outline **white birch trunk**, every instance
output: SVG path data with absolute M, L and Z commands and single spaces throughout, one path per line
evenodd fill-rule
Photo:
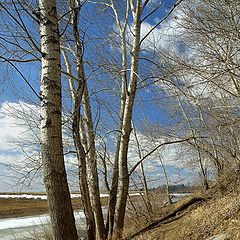
M 130 76 L 130 84 L 126 98 L 125 109 L 124 109 L 122 129 L 121 132 L 121 138 L 119 152 L 119 174 L 118 195 L 115 215 L 114 226 L 113 239 L 121 239 L 123 230 L 127 198 L 128 194 L 129 182 L 128 168 L 127 161 L 127 157 L 131 128 L 132 114 L 135 97 L 138 77 L 139 58 L 140 46 L 140 41 L 141 23 L 140 19 L 141 17 L 142 5 L 142 1 L 138 0 L 133 10 L 134 26 L 133 32 L 134 38 L 132 49 L 131 69 Z
M 88 180 L 91 197 L 92 207 L 93 209 L 96 228 L 96 239 L 97 239 L 101 240 L 106 238 L 105 228 L 103 216 L 101 203 L 100 199 L 99 182 L 97 168 L 97 157 L 95 145 L 95 136 L 93 122 L 92 118 L 92 114 L 89 97 L 87 85 L 86 84 L 83 97 L 84 101 L 84 113 L 86 124 L 86 135 L 89 153 L 88 162 L 87 164 L 89 168 L 90 172 L 89 176 L 90 176 L 89 180 Z
M 40 16 L 40 30 L 41 40 L 42 62 L 41 91 L 41 152 L 44 171 L 44 181 L 48 199 L 48 203 L 52 227 L 53 239 L 58 240 L 67 240 L 71 239 L 76 240 L 78 239 L 73 213 L 64 162 L 62 139 L 61 116 L 61 76 L 60 53 L 60 49 L 58 25 L 58 21 L 56 7 L 56 2 L 53 0 L 39 0 Z
M 72 11 L 72 19 L 71 23 L 73 28 L 73 32 L 76 49 L 76 55 L 78 78 L 77 77 L 78 88 L 76 92 L 72 79 L 69 79 L 70 90 L 74 103 L 73 134 L 74 140 L 78 154 L 78 158 L 81 166 L 80 171 L 80 181 L 81 189 L 83 193 L 82 196 L 85 209 L 85 213 L 88 227 L 88 239 L 105 239 L 105 229 L 103 215 L 101 205 L 99 187 L 97 167 L 97 158 L 95 146 L 95 136 L 92 118 L 92 115 L 85 74 L 84 70 L 83 53 L 83 48 L 78 29 L 78 19 L 80 8 L 77 8 L 76 3 L 70 0 L 70 7 Z M 71 66 L 65 53 L 64 58 L 66 62 L 66 66 L 69 73 L 71 72 Z M 82 102 L 82 97 L 84 101 L 84 120 L 81 116 L 80 109 Z M 85 155 L 87 151 L 89 155 Z
M 123 119 L 126 101 L 127 83 L 127 55 L 126 30 L 128 19 L 128 14 L 129 10 L 128 8 L 128 4 L 127 2 L 127 7 L 124 25 L 122 27 L 121 25 L 117 11 L 112 4 L 112 7 L 115 14 L 116 21 L 121 37 L 121 47 L 122 59 L 121 80 L 122 80 L 121 87 L 121 101 L 120 120 L 119 129 L 121 132 L 123 121 Z M 108 239 L 111 239 L 113 233 L 114 223 L 115 211 L 117 199 L 118 184 L 119 174 L 119 153 L 121 138 L 121 134 L 118 134 L 117 138 L 115 155 L 113 173 L 111 189 L 109 195 L 108 213 L 108 217 L 106 225 L 106 230 L 108 233 Z
M 86 156 L 85 152 L 87 147 L 86 145 L 87 141 L 85 131 L 82 118 L 80 111 L 80 106 L 82 99 L 82 93 L 83 89 L 79 80 L 78 84 L 79 84 L 77 91 L 74 87 L 74 81 L 72 76 L 72 72 L 71 65 L 66 52 L 64 49 L 62 49 L 63 55 L 65 61 L 67 72 L 69 75 L 69 85 L 71 94 L 74 104 L 74 113 L 72 129 L 74 142 L 77 153 L 78 162 L 79 168 L 79 180 L 81 192 L 83 206 L 86 219 L 86 225 L 87 235 L 88 239 L 95 239 L 95 224 L 90 197 L 87 176 L 87 169 Z

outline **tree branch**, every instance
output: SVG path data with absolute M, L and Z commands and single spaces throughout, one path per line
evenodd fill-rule
M 167 13 L 168 14 L 164 16 L 164 18 L 159 21 L 155 26 L 151 28 L 149 32 L 141 39 L 140 44 L 141 45 L 142 43 L 154 30 L 155 29 L 164 21 L 169 17 L 174 10 L 183 0 L 178 1 L 180 2 L 175 3 L 171 10 Z M 146 18 L 145 16 L 144 20 Z
M 193 137 L 188 137 L 188 138 L 176 140 L 170 141 L 165 142 L 158 145 L 154 148 L 148 153 L 139 160 L 132 168 L 129 173 L 129 177 L 131 175 L 140 164 L 142 162 L 149 156 L 162 146 L 167 145 L 173 144 L 176 143 L 180 143 L 188 141 L 193 139 Z

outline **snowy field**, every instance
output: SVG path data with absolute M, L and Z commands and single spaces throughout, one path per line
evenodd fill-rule
M 36 199 L 47 200 L 47 195 L 41 194 L 37 195 L 39 194 L 0 194 L 0 198 L 12 198 L 29 199 Z M 71 198 L 80 198 L 81 196 L 81 194 L 71 194 Z M 137 195 L 136 196 L 141 195 L 138 193 L 131 193 L 128 195 L 133 196 Z M 100 194 L 101 197 L 107 197 L 110 195 L 108 194 Z

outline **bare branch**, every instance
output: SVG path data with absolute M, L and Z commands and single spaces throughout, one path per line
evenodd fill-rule
M 169 141 L 162 143 L 158 145 L 154 148 L 148 153 L 144 156 L 133 166 L 129 172 L 129 176 L 131 175 L 140 164 L 142 162 L 149 156 L 156 151 L 156 150 L 165 145 L 167 145 L 179 143 L 185 142 L 193 139 L 193 137 L 188 137 L 188 138 L 176 140 Z

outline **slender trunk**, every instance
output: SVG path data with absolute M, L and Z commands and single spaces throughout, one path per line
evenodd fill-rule
M 86 134 L 89 153 L 88 164 L 89 169 L 91 173 L 90 176 L 89 183 L 89 187 L 91 195 L 92 201 L 92 205 L 94 214 L 96 229 L 96 239 L 105 239 L 105 235 L 106 235 L 103 216 L 101 203 L 100 199 L 99 182 L 97 168 L 97 158 L 95 146 L 95 136 L 91 109 L 90 102 L 87 85 L 86 84 L 83 97 L 84 101 L 84 108 L 85 106 L 84 112 L 86 124 L 86 130 L 87 128 Z
M 56 2 L 53 0 L 39 0 L 40 18 L 41 49 L 42 53 L 42 65 L 41 88 L 41 119 L 41 151 L 44 173 L 44 181 L 47 193 L 50 216 L 52 227 L 53 239 L 58 240 L 76 240 L 78 239 L 68 185 L 64 162 L 62 138 L 61 118 L 61 75 L 60 52 L 60 47 L 58 25 L 58 20 L 56 8 Z
M 87 169 L 86 156 L 84 148 L 82 142 L 80 130 L 81 128 L 81 117 L 80 108 L 84 89 L 84 85 L 82 81 L 82 85 L 80 82 L 76 93 L 76 97 L 74 100 L 74 113 L 72 127 L 73 136 L 75 147 L 77 151 L 77 155 L 79 164 L 79 178 L 81 189 L 81 195 L 84 208 L 84 212 L 86 217 L 87 233 L 88 239 L 90 240 L 95 239 L 95 223 L 91 203 L 89 190 L 87 178 Z
M 163 170 L 165 180 L 166 188 L 166 194 L 168 199 L 168 203 L 171 204 L 173 203 L 170 195 L 169 186 L 169 181 L 166 169 L 164 165 L 163 160 L 159 151 L 158 149 L 157 151 L 159 158 L 161 166 Z
M 82 193 L 82 198 L 84 205 L 87 224 L 87 231 L 89 240 L 95 239 L 96 235 L 96 223 L 94 217 L 94 210 L 91 201 L 89 187 L 88 175 L 86 157 L 82 140 L 88 141 L 87 136 L 85 140 L 85 137 L 88 134 L 84 132 L 80 133 L 81 129 L 82 119 L 80 109 L 86 88 L 86 79 L 84 71 L 83 54 L 83 48 L 78 26 L 79 14 L 81 6 L 80 7 L 80 2 L 76 2 L 69 0 L 70 4 L 70 7 L 72 11 L 72 17 L 71 22 L 73 30 L 73 34 L 75 42 L 76 50 L 76 55 L 78 78 L 77 77 L 78 83 L 78 88 L 76 94 L 74 109 L 73 128 L 73 135 L 75 144 L 78 154 L 78 158 L 80 162 L 81 166 L 80 171 L 80 183 L 83 194 Z M 84 139 L 81 139 L 81 136 L 84 137 Z
M 79 165 L 79 180 L 81 188 L 81 198 L 83 203 L 84 211 L 86 219 L 87 236 L 89 240 L 95 239 L 95 226 L 94 217 L 91 204 L 89 191 L 87 178 L 87 174 L 86 157 L 83 145 L 82 144 L 79 130 L 80 112 L 74 115 L 73 124 L 72 128 L 74 141 L 77 152 L 78 159 Z
M 147 209 L 149 213 L 150 217 L 151 216 L 153 212 L 151 203 L 149 195 L 148 186 L 145 174 L 143 162 L 141 162 L 140 165 L 141 172 L 143 181 L 144 191 L 145 196 L 146 200 L 145 200 L 147 205 Z
M 108 213 L 108 219 L 106 225 L 106 230 L 108 233 L 108 239 L 110 239 L 112 238 L 114 223 L 114 218 L 116 205 L 117 199 L 117 191 L 118 187 L 119 171 L 118 167 L 119 159 L 119 152 L 120 142 L 121 136 L 119 135 L 117 139 L 117 143 L 115 155 L 113 172 L 112 183 L 111 189 L 109 194 Z
M 73 109 L 74 115 L 72 129 L 74 142 L 77 153 L 78 162 L 79 166 L 79 181 L 81 192 L 81 197 L 83 205 L 85 217 L 86 217 L 86 226 L 88 239 L 94 239 L 95 235 L 95 226 L 94 217 L 93 213 L 90 199 L 90 195 L 88 187 L 87 174 L 86 156 L 84 147 L 87 141 L 86 138 L 85 129 L 83 126 L 83 121 L 80 112 L 80 107 L 82 96 L 83 89 L 82 84 L 79 83 L 78 90 L 75 90 L 73 80 L 71 66 L 65 50 L 63 47 L 62 51 L 66 66 L 69 77 L 69 83 L 71 95 L 74 103 L 74 111 Z
M 127 95 L 124 113 L 123 117 L 123 121 L 121 133 L 121 138 L 119 152 L 119 174 L 118 195 L 115 213 L 116 214 L 114 222 L 114 230 L 113 234 L 115 239 L 121 239 L 123 230 L 127 198 L 128 194 L 129 182 L 128 168 L 127 161 L 127 157 L 131 128 L 132 114 L 135 97 L 138 75 L 139 60 L 140 44 L 140 38 L 141 20 L 140 22 L 142 7 L 142 1 L 138 0 L 136 5 L 136 9 L 133 10 L 134 16 L 134 40 L 132 50 L 131 68 L 130 77 L 130 84 Z
M 140 167 L 143 181 L 144 191 L 147 205 L 147 209 L 150 215 L 150 217 L 153 212 L 152 213 L 152 208 L 151 201 L 150 201 L 148 188 L 147 181 L 145 175 L 143 163 L 142 161 L 140 164 Z M 132 120 L 133 129 L 136 142 L 138 151 L 139 159 L 139 160 L 142 159 L 142 152 L 140 147 L 140 143 L 139 143 L 136 131 L 134 124 L 134 123 Z
M 96 156 L 95 143 L 95 139 L 90 102 L 84 69 L 82 43 L 80 39 L 78 28 L 78 17 L 80 8 L 75 6 L 73 2 L 70 0 L 71 9 L 73 10 L 72 19 L 72 23 L 74 36 L 76 47 L 76 54 L 78 77 L 78 83 L 80 87 L 77 93 L 78 100 L 75 96 L 75 108 L 74 113 L 78 119 L 75 126 L 76 130 L 81 131 L 78 139 L 77 137 L 78 144 L 74 144 L 79 148 L 79 143 L 83 153 L 81 154 L 85 154 L 83 145 L 83 143 L 87 152 L 89 149 L 89 157 L 84 155 L 84 164 L 82 161 L 80 165 L 84 165 L 84 168 L 89 167 L 89 172 L 85 168 L 83 173 L 82 171 L 80 179 L 84 178 L 84 181 L 81 181 L 81 185 L 82 189 L 85 189 L 85 194 L 83 194 L 84 201 L 86 202 L 85 206 L 86 206 L 85 212 L 89 219 L 88 223 L 89 223 L 88 229 L 92 229 L 92 235 L 89 234 L 88 239 L 105 239 L 105 231 L 103 215 L 101 205 L 99 187 L 97 168 Z M 85 109 L 85 119 L 81 119 L 80 110 L 79 110 L 81 102 L 82 97 L 83 97 Z M 70 88 L 72 93 L 73 84 L 70 80 Z M 86 126 L 83 125 L 86 119 Z M 93 213 L 94 219 L 91 218 Z M 87 186 L 82 186 L 83 183 Z M 88 160 L 86 163 L 86 157 Z M 67 65 L 68 69 L 70 67 Z M 91 199 L 89 196 L 90 193 Z
M 75 103 L 76 97 L 77 97 L 76 92 L 74 85 L 74 80 L 72 71 L 71 64 L 68 57 L 67 53 L 64 47 L 62 47 L 61 50 L 62 54 L 66 67 L 67 72 L 69 77 L 69 86 L 71 97 L 73 102 Z
M 206 169 L 205 171 L 204 167 L 200 150 L 197 143 L 196 138 L 196 132 L 192 125 L 190 120 L 187 114 L 179 97 L 178 95 L 178 100 L 180 109 L 181 109 L 185 119 L 186 119 L 187 122 L 193 137 L 194 137 L 193 140 L 195 148 L 197 152 L 197 156 L 200 170 L 200 174 L 203 185 L 203 187 L 206 189 L 204 190 L 208 190 L 209 186 L 207 176 Z
M 121 100 L 120 121 L 119 128 L 121 132 L 123 121 L 123 119 L 126 101 L 127 83 L 127 57 L 126 36 L 126 30 L 128 18 L 128 2 L 127 4 L 127 11 L 125 19 L 125 22 L 123 27 L 121 27 L 121 24 L 116 9 L 113 9 L 115 14 L 117 25 L 121 35 L 121 43 L 122 59 L 121 80 Z M 119 153 L 121 138 L 121 134 L 118 134 L 117 138 L 115 155 L 113 172 L 112 183 L 111 189 L 109 195 L 108 213 L 108 217 L 106 225 L 106 230 L 108 233 L 108 239 L 111 239 L 112 237 L 114 225 L 115 212 L 117 199 L 118 184 L 119 174 Z
M 114 225 L 115 211 L 117 199 L 118 184 L 119 174 L 119 154 L 121 138 L 121 134 L 118 134 L 117 138 L 116 149 L 115 155 L 113 172 L 112 183 L 111 189 L 109 194 L 108 215 L 108 219 L 106 225 L 106 230 L 108 233 L 108 239 L 111 239 L 112 237 Z M 125 108 L 126 98 L 126 66 L 127 68 L 126 61 L 126 55 L 125 57 L 126 51 L 124 43 L 123 46 L 123 66 L 122 66 L 124 70 L 122 73 L 122 78 L 121 99 L 121 107 L 120 120 L 120 124 L 119 129 L 121 130 L 122 128 L 124 112 Z

